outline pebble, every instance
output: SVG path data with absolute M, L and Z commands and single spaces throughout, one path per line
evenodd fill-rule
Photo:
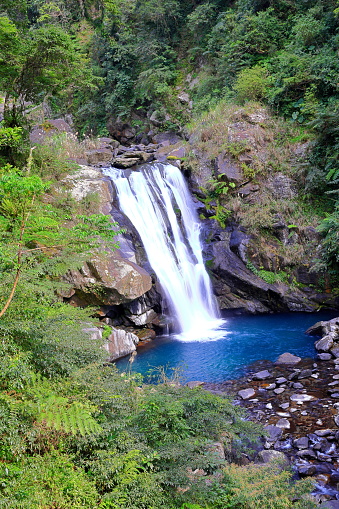
M 332 462 L 332 457 L 329 455 L 319 452 L 317 452 L 317 458 L 321 461 Z
M 297 452 L 297 456 L 301 458 L 307 458 L 316 459 L 317 456 L 315 452 L 311 449 L 304 449 Z
M 300 389 L 304 388 L 304 385 L 299 382 L 295 382 L 297 383 L 293 383 L 292 386 L 292 387 L 296 389 Z
M 312 370 L 308 369 L 304 369 L 306 370 L 303 370 L 299 373 L 298 378 L 299 379 L 307 378 L 311 376 L 312 376 Z
M 309 395 L 305 394 L 292 394 L 290 397 L 291 401 L 294 401 L 298 403 L 301 403 L 313 400 L 315 399 L 314 396 Z M 339 395 L 338 396 L 339 398 Z
M 330 360 L 332 357 L 333 356 L 329 353 L 321 353 L 317 355 L 317 357 L 319 360 L 326 361 Z
M 331 429 L 322 429 L 314 431 L 315 432 L 313 433 L 319 437 L 324 437 L 329 435 L 333 432 L 332 431 Z
M 280 394 L 284 392 L 285 390 L 285 388 L 282 387 L 274 389 L 274 393 L 276 394 Z
M 251 388 L 252 384 L 242 385 L 243 391 L 238 392 L 239 396 L 247 400 L 240 404 L 248 407 L 254 419 L 258 420 L 257 413 L 261 412 L 260 420 L 264 423 L 272 419 L 278 421 L 273 425 L 267 425 L 268 436 L 264 438 L 263 445 L 270 458 L 272 451 L 285 451 L 301 477 L 316 475 L 319 477 L 314 497 L 322 497 L 323 502 L 335 496 L 336 491 L 339 498 L 339 327 L 337 333 L 338 338 L 335 345 L 338 349 L 333 355 L 323 351 L 318 353 L 319 363 L 303 360 L 300 364 L 300 369 L 288 362 L 284 365 L 273 367 L 269 364 L 268 369 L 259 371 L 252 376 L 252 380 L 264 380 L 258 387 Z M 338 474 L 338 480 L 331 479 L 332 485 L 328 486 L 332 472 Z M 283 354 L 284 362 L 292 354 Z M 339 500 L 338 507 L 327 506 L 333 509 L 339 509 Z M 321 484 L 327 492 L 321 491 Z M 249 400 L 255 396 L 256 400 Z M 249 396 L 247 391 L 251 391 Z M 256 405 L 252 404 L 257 401 Z
M 252 378 L 254 379 L 252 380 L 264 380 L 273 376 L 271 374 L 268 370 L 263 370 L 259 372 L 253 374 Z
M 276 426 L 280 428 L 289 429 L 290 427 L 290 422 L 285 418 L 281 418 L 276 424 Z
M 264 427 L 264 428 L 268 435 L 267 439 L 265 440 L 269 441 L 274 442 L 278 440 L 282 435 L 282 429 L 274 425 L 268 425 Z
M 308 437 L 304 436 L 306 437 L 301 437 L 295 440 L 294 443 L 295 447 L 296 447 L 299 449 L 308 449 L 309 445 L 309 441 Z
M 285 403 L 284 403 L 278 406 L 281 407 L 279 408 L 285 409 L 289 408 L 290 404 L 287 402 Z
M 288 380 L 292 380 L 296 378 L 297 378 L 298 374 L 302 371 L 300 369 L 296 369 L 295 371 L 288 376 Z
M 246 400 L 252 398 L 255 394 L 255 390 L 252 388 L 249 388 L 238 391 L 238 395 L 244 400 Z
M 298 471 L 301 476 L 311 476 L 315 474 L 316 472 L 316 468 L 314 465 L 308 464 L 304 464 L 297 467 Z
M 271 390 L 276 388 L 276 384 L 274 383 L 273 383 L 266 387 L 267 390 Z

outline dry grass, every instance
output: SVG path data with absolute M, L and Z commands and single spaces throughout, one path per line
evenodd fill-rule
M 80 142 L 76 134 L 68 132 L 62 132 L 64 133 L 57 134 L 45 139 L 44 146 L 49 148 L 52 152 L 58 152 L 60 156 L 65 159 L 74 160 L 84 158 L 86 158 L 85 152 L 87 151 L 99 148 L 100 142 L 95 138 L 86 137 Z
M 313 135 L 304 132 L 299 126 L 275 117 L 268 112 L 260 103 L 250 102 L 243 106 L 239 106 L 233 103 L 221 101 L 215 109 L 204 114 L 188 126 L 196 152 L 203 155 L 206 160 L 212 161 L 222 153 L 226 153 L 234 160 L 235 164 L 243 164 L 241 160 L 244 153 L 251 161 L 249 165 L 249 174 L 251 179 L 261 179 L 276 172 L 280 172 L 290 176 L 295 176 L 297 164 L 296 150 L 300 145 L 300 139 L 303 143 Z M 192 154 L 188 161 L 194 171 L 199 173 L 199 164 L 195 161 L 196 157 Z

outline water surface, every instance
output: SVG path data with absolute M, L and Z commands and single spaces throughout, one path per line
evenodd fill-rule
M 281 353 L 288 352 L 303 357 L 315 357 L 314 342 L 316 338 L 305 334 L 306 329 L 318 321 L 330 319 L 334 317 L 333 313 L 289 313 L 251 316 L 238 316 L 225 319 L 220 329 L 221 338 L 212 340 L 184 341 L 175 335 L 159 337 L 144 346 L 139 347 L 137 355 L 132 365 L 132 370 L 145 374 L 154 367 L 166 366 L 170 373 L 172 368 L 179 368 L 183 370 L 184 381 L 198 380 L 208 382 L 221 382 L 225 380 L 239 377 L 245 374 L 247 366 L 256 361 L 266 359 L 274 362 Z M 129 356 L 117 362 L 118 368 L 123 370 L 130 369 Z

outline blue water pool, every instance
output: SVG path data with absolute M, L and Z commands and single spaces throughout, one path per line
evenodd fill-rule
M 184 381 L 198 380 L 208 382 L 220 382 L 225 380 L 242 376 L 245 372 L 245 367 L 258 360 L 267 360 L 274 361 L 281 353 L 288 352 L 304 357 L 313 357 L 315 353 L 314 344 L 315 338 L 305 334 L 305 330 L 318 321 L 332 319 L 335 315 L 323 312 L 314 314 L 304 313 L 293 313 L 250 316 L 238 316 L 225 319 L 222 328 L 223 334 L 221 338 L 213 341 L 198 341 L 184 342 L 174 336 L 162 336 L 139 348 L 133 364 L 129 363 L 128 357 L 117 362 L 118 368 L 122 370 L 132 369 L 143 374 L 156 367 L 165 366 L 170 370 L 174 368 L 182 368 Z

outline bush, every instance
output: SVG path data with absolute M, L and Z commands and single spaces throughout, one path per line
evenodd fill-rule
M 268 84 L 269 82 L 267 74 L 267 69 L 262 66 L 258 65 L 251 68 L 247 68 L 242 70 L 239 74 L 233 88 L 236 91 L 238 99 L 242 102 L 249 100 L 260 100 L 266 97 Z
M 19 464 L 10 466 L 2 465 L 0 475 L 2 496 L 0 500 L 0 508 L 7 509 L 52 509 L 56 507 L 60 509 L 92 509 L 99 505 L 99 497 L 93 482 L 89 480 L 83 470 L 75 467 L 68 456 L 55 452 L 42 456 L 28 457 Z

